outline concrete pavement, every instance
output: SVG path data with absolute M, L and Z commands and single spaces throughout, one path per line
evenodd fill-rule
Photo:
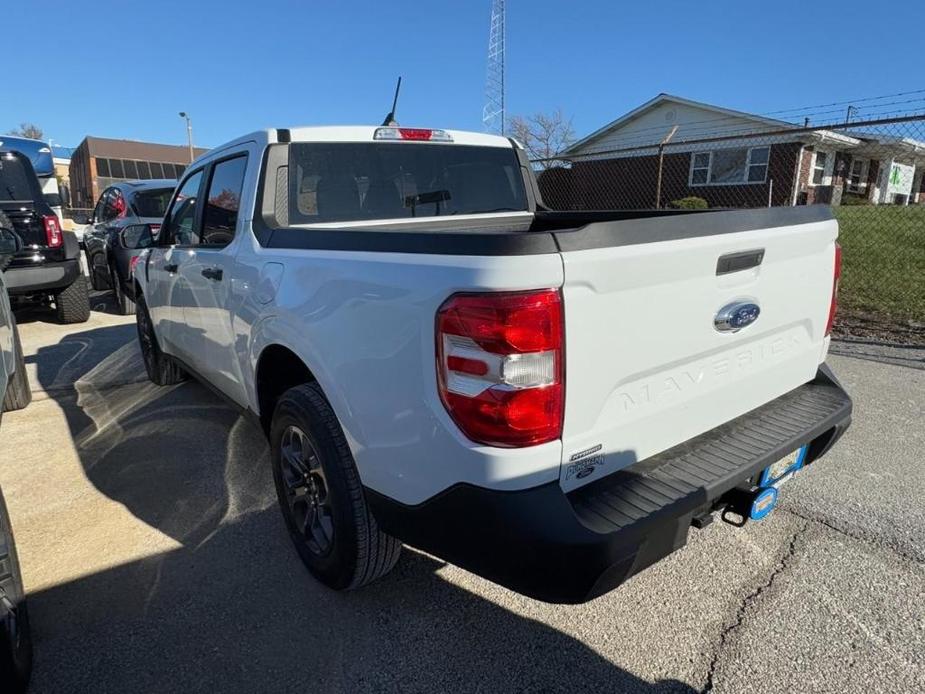
M 135 342 L 134 321 L 95 310 L 89 324 L 65 327 L 47 323 L 43 314 L 23 316 L 22 335 L 36 397 L 29 409 L 3 416 L 0 480 L 8 500 L 26 580 L 36 642 L 35 692 L 300 691 L 325 692 L 552 692 L 689 691 L 925 692 L 925 371 L 839 356 L 829 361 L 856 399 L 855 424 L 832 453 L 784 486 L 782 507 L 767 520 L 738 530 L 719 522 L 691 534 L 689 545 L 606 596 L 582 606 L 550 606 L 518 595 L 407 547 L 395 571 L 377 584 L 355 593 L 335 594 L 312 581 L 292 550 L 275 503 L 265 443 L 259 432 L 195 382 L 159 389 L 146 381 Z

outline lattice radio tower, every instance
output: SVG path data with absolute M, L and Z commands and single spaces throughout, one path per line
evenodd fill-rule
M 503 135 L 505 131 L 505 11 L 505 0 L 491 0 L 491 13 L 486 82 L 486 101 L 483 111 L 483 121 L 486 131 Z

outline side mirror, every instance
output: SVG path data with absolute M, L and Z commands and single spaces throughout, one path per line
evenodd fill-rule
M 154 236 L 150 224 L 142 224 L 125 227 L 119 234 L 119 239 L 120 243 L 124 248 L 133 250 L 149 248 L 154 245 Z
M 19 236 L 12 229 L 0 228 L 0 271 L 4 270 L 13 258 L 16 253 L 21 250 L 23 245 Z

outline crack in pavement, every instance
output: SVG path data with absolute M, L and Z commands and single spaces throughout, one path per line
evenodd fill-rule
M 798 539 L 809 528 L 809 522 L 804 522 L 804 524 L 792 534 L 786 550 L 766 581 L 744 597 L 739 606 L 732 620 L 721 632 L 718 643 L 710 663 L 706 682 L 700 694 L 712 693 L 715 683 L 715 676 L 719 662 L 726 648 L 730 636 L 743 624 L 749 610 L 760 598 L 763 593 L 773 585 L 778 576 L 786 570 L 795 554 Z
M 925 557 L 919 556 L 913 551 L 909 551 L 889 544 L 885 539 L 873 534 L 869 535 L 846 529 L 835 524 L 817 515 L 810 516 L 789 508 L 781 507 L 779 510 L 808 522 L 820 525 L 851 539 L 873 545 L 879 548 L 889 550 L 903 560 L 918 564 L 925 564 Z

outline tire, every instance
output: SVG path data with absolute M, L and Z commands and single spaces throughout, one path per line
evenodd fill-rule
M 95 264 L 95 260 L 100 256 L 98 252 L 91 257 L 88 253 L 87 258 L 88 271 L 90 274 L 90 279 L 91 287 L 95 290 L 104 290 L 110 288 L 103 279 L 101 271 L 106 266 L 104 265 Z
M 54 295 L 57 320 L 63 324 L 85 323 L 90 317 L 89 293 L 86 279 L 81 271 L 71 285 Z
M 150 317 L 143 296 L 139 295 L 135 303 L 136 315 L 136 323 L 140 347 L 147 374 L 150 380 L 157 385 L 164 386 L 177 384 L 185 380 L 187 375 L 170 356 L 163 353 L 159 347 Z
M 24 409 L 31 401 L 32 396 L 25 364 L 18 327 L 14 320 L 13 325 L 13 341 L 15 356 L 15 370 L 12 377 L 8 382 L 2 405 L 2 412 Z
M 11 527 L 4 499 L 0 492 L 0 691 L 18 694 L 26 691 L 32 668 L 32 644 L 26 600 Z
M 337 418 L 317 384 L 312 383 L 291 388 L 282 395 L 275 409 L 270 429 L 270 437 L 273 471 L 279 502 L 288 531 L 299 555 L 311 574 L 323 584 L 335 590 L 347 590 L 361 587 L 387 574 L 397 564 L 402 543 L 380 530 L 366 503 L 357 468 Z
M 126 295 L 123 288 L 116 271 L 112 271 L 110 278 L 116 302 L 118 312 L 122 315 L 133 315 L 136 311 L 135 302 Z

